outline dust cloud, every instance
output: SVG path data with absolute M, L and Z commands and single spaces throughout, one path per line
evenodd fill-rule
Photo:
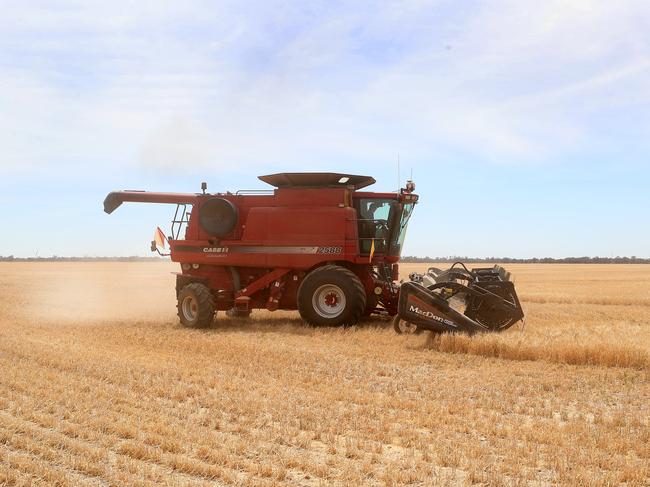
M 11 275 L 12 281 L 0 284 L 0 292 L 4 293 L 0 320 L 27 320 L 40 323 L 89 324 L 122 321 L 167 321 L 175 319 L 175 278 L 172 272 L 178 271 L 178 265 L 170 262 L 150 263 L 120 263 L 114 262 L 92 263 L 73 262 L 69 263 L 38 263 L 4 264 L 13 268 L 4 269 L 4 275 Z

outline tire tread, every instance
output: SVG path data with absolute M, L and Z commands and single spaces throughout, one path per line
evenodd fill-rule
M 177 314 L 183 326 L 197 328 L 204 328 L 210 326 L 214 319 L 215 307 L 215 300 L 211 291 L 206 285 L 196 282 L 184 285 L 179 293 L 177 307 Z M 181 298 L 186 291 L 190 291 L 194 293 L 197 299 L 199 308 L 198 311 L 198 318 L 195 324 L 188 324 L 183 320 L 182 311 Z
M 312 321 L 305 314 L 301 308 L 300 303 L 301 298 L 300 294 L 303 283 L 310 279 L 318 278 L 319 274 L 326 272 L 336 272 L 348 278 L 352 285 L 354 295 L 352 301 L 354 306 L 348 311 L 348 315 L 345 320 L 345 325 L 352 325 L 356 324 L 366 311 L 366 291 L 357 275 L 347 268 L 334 264 L 326 264 L 310 272 L 301 284 L 298 291 L 299 309 L 301 315 L 304 320 L 310 322 Z M 320 323 L 311 323 L 317 325 Z

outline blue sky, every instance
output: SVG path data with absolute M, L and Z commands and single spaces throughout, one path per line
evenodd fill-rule
M 3 1 L 0 21 L 0 202 L 4 211 L 0 255 L 146 255 L 156 224 L 166 229 L 173 207 L 130 204 L 108 217 L 101 211 L 104 194 L 115 189 L 197 191 L 204 179 L 212 192 L 265 186 L 255 176 L 282 171 L 335 171 L 374 175 L 377 190 L 394 190 L 397 184 L 396 158 L 399 152 L 404 180 L 412 170 L 421 198 L 408 231 L 405 254 L 423 255 L 516 256 L 632 255 L 650 257 L 650 11 L 645 1 L 496 1 L 315 2 L 281 1 L 228 2 L 185 0 L 181 2 Z

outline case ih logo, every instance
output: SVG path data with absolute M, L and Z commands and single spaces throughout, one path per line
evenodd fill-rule
M 229 247 L 207 247 L 203 248 L 203 253 L 227 253 L 229 249 L 227 248 Z

